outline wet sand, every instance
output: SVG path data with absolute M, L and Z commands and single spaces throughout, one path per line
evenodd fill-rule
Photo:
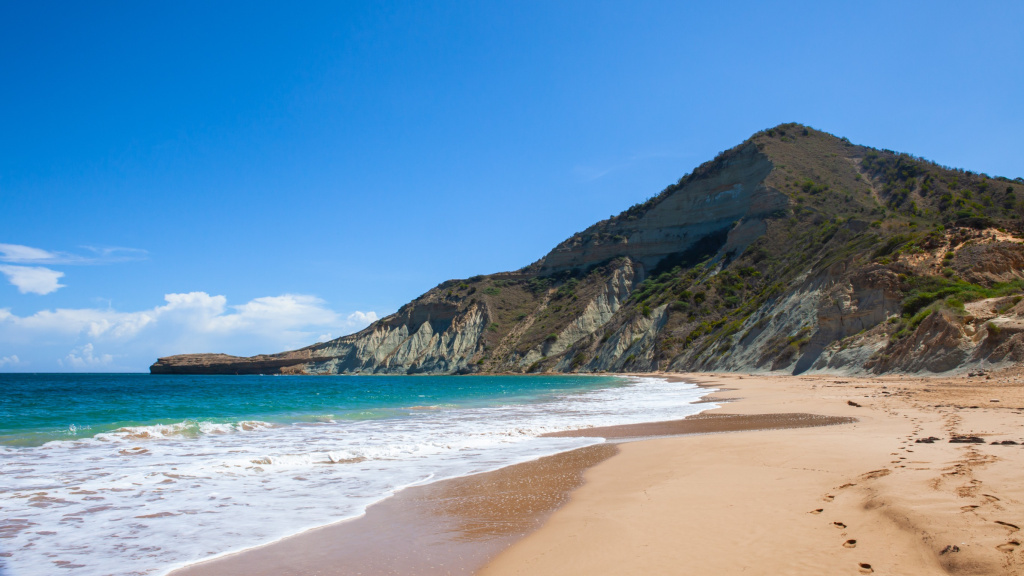
M 614 455 L 618 450 L 614 444 L 598 444 L 485 473 L 408 488 L 381 502 L 370 506 L 364 516 L 313 530 L 267 545 L 174 571 L 172 576 L 277 575 L 407 575 L 428 576 L 454 574 L 473 574 L 504 548 L 540 526 L 555 509 L 566 502 L 571 491 L 582 484 L 582 471 Z
M 543 436 L 554 437 L 600 437 L 608 439 L 639 439 L 655 437 L 730 432 L 816 427 L 851 423 L 857 420 L 853 417 L 829 416 L 801 413 L 735 414 L 703 413 L 679 420 L 616 426 L 596 427 L 547 434 Z

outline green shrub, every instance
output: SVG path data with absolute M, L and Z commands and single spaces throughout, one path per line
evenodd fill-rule
M 921 276 L 908 279 L 911 289 L 907 292 L 902 303 L 904 317 L 911 317 L 924 308 L 934 302 L 944 299 L 946 304 L 952 309 L 962 311 L 964 303 L 986 298 L 1006 296 L 1024 290 L 1024 281 L 1016 280 L 1006 283 L 997 283 L 988 288 L 959 279 L 947 278 L 939 276 Z
M 818 184 L 812 180 L 808 179 L 801 183 L 801 189 L 806 193 L 814 195 L 827 191 L 829 189 L 828 185 Z
M 988 333 L 994 337 L 998 337 L 1001 332 L 1001 328 L 997 325 L 992 322 L 986 322 L 986 326 Z
M 575 291 L 579 284 L 579 280 L 575 278 L 570 278 L 566 283 L 559 287 L 555 294 L 555 298 L 575 298 L 576 296 Z
M 536 294 L 544 291 L 548 288 L 550 283 L 549 279 L 545 278 L 531 278 L 527 284 L 527 289 Z

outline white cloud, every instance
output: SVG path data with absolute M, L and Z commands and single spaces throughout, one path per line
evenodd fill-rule
M 341 334 L 347 334 L 354 333 L 364 328 L 379 319 L 377 315 L 373 310 L 368 312 L 356 311 L 347 316 L 339 325 L 343 328 Z M 330 341 L 336 337 L 330 332 L 319 335 L 315 342 L 323 342 Z
M 17 355 L 8 356 L 0 357 L 0 367 L 9 364 L 16 364 L 21 363 Z
M 356 311 L 347 316 L 347 320 L 350 325 L 359 329 L 363 328 L 379 319 L 374 311 L 365 312 Z
M 16 287 L 22 294 L 31 293 L 43 295 L 53 292 L 66 285 L 59 284 L 58 280 L 63 277 L 65 273 L 42 267 L 16 266 L 9 265 L 0 265 L 0 271 L 7 277 L 9 282 Z
M 229 305 L 226 297 L 202 292 L 165 294 L 164 304 L 136 312 L 121 312 L 108 308 L 63 309 L 44 310 L 25 316 L 13 315 L 10 309 L 0 308 L 0 341 L 7 350 L 28 358 L 36 370 L 40 363 L 52 363 L 54 357 L 63 357 L 58 366 L 65 369 L 82 370 L 96 369 L 145 370 L 157 357 L 182 353 L 219 352 L 245 356 L 294 349 L 314 343 L 317 335 L 348 334 L 364 327 L 377 318 L 376 313 L 358 311 L 344 316 L 330 309 L 324 301 L 313 296 L 292 294 L 256 298 L 243 304 Z M 69 355 L 63 353 L 70 347 L 74 348 Z M 41 354 L 44 350 L 51 351 L 48 357 Z
M 62 360 L 58 360 L 58 365 L 64 366 L 65 361 L 70 368 L 80 369 L 93 369 L 110 365 L 113 361 L 113 356 L 109 354 L 103 354 L 98 356 L 94 355 L 94 348 L 92 343 L 88 343 L 74 349 Z

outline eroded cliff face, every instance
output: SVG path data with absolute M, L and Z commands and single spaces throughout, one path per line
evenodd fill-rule
M 392 323 L 381 322 L 358 334 L 330 342 L 314 351 L 314 360 L 302 367 L 305 372 L 314 374 L 379 373 L 387 374 L 456 373 L 465 370 L 480 344 L 480 337 L 487 325 L 488 319 L 486 308 L 475 303 L 461 310 L 454 306 L 431 302 L 427 302 L 409 308 Z
M 638 280 L 638 268 L 631 259 L 621 259 L 620 265 L 614 268 L 603 289 L 598 291 L 595 297 L 588 302 L 582 314 L 575 317 L 558 333 L 532 348 L 509 368 L 523 370 L 546 358 L 564 356 L 557 369 L 562 372 L 573 368 L 571 358 L 564 358 L 565 352 L 579 341 L 601 331 L 615 315 L 629 296 Z
M 557 294 L 557 288 L 546 288 L 520 322 L 495 343 L 484 337 L 498 315 L 489 310 L 502 304 L 495 297 L 452 304 L 439 303 L 435 299 L 446 298 L 444 289 L 433 291 L 392 318 L 387 319 L 358 334 L 330 342 L 313 350 L 311 360 L 294 368 L 308 374 L 363 374 L 470 373 L 476 371 L 485 357 L 494 359 L 491 365 L 504 372 L 524 372 L 543 359 L 560 357 L 573 344 L 602 328 L 615 314 L 631 292 L 638 273 L 633 260 L 620 259 L 610 267 L 610 274 L 592 279 L 591 290 L 584 292 L 585 304 L 579 314 L 571 317 L 560 330 L 521 351 L 528 339 L 529 329 L 550 309 Z
M 445 282 L 359 333 L 289 352 L 244 358 L 213 354 L 194 354 L 162 358 L 150 368 L 153 373 L 428 374 L 651 371 L 834 372 L 842 373 L 943 372 L 997 366 L 1024 361 L 1024 230 L 1011 207 L 1024 193 L 1024 184 L 952 171 L 893 153 L 883 154 L 801 126 L 784 125 L 760 134 L 703 165 L 650 200 L 572 236 L 534 264 L 517 271 Z M 964 217 L 964 206 L 987 207 L 988 213 Z
M 637 262 L 648 270 L 653 270 L 667 259 L 681 255 L 703 243 L 708 244 L 701 252 L 713 252 L 728 244 L 728 250 L 741 251 L 752 241 L 765 232 L 763 218 L 788 206 L 788 197 L 766 186 L 764 181 L 773 168 L 772 162 L 751 143 L 723 159 L 718 169 L 703 178 L 694 179 L 644 210 L 631 211 L 597 224 L 563 242 L 540 261 L 541 274 L 549 274 L 583 268 L 612 258 L 625 256 Z

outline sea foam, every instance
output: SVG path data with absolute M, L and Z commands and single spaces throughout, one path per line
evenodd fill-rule
M 77 575 L 162 574 L 186 564 L 276 540 L 318 526 L 361 515 L 366 507 L 408 486 L 485 471 L 602 441 L 594 438 L 540 438 L 540 434 L 576 428 L 678 419 L 715 406 L 695 403 L 708 390 L 656 378 L 633 378 L 628 385 L 561 395 L 545 401 L 484 407 L 410 406 L 404 418 L 335 421 L 328 416 L 286 426 L 248 419 L 230 424 L 190 421 L 167 425 L 125 427 L 86 439 L 55 441 L 31 448 L 0 448 L 0 498 L 1 568 L 9 576 L 50 575 L 60 566 Z

